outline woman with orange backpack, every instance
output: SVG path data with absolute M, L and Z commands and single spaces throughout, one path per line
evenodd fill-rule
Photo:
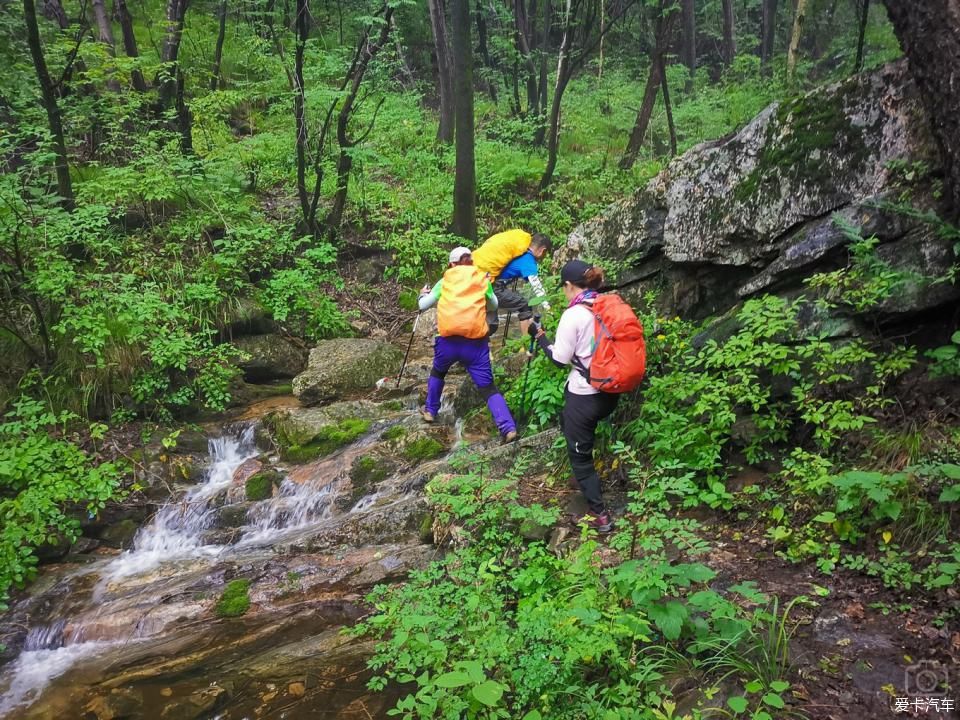
M 486 312 L 497 308 L 497 300 L 487 275 L 474 268 L 470 249 L 458 246 L 449 255 L 449 266 L 442 279 L 431 288 L 425 286 L 418 302 L 421 312 L 434 305 L 438 307 L 438 335 L 436 339 L 433 366 L 429 377 L 426 402 L 421 412 L 424 422 L 433 423 L 439 412 L 446 372 L 457 362 L 464 366 L 482 395 L 504 441 L 509 442 L 517 438 L 516 425 L 504 398 L 495 385 L 490 358 Z
M 604 279 L 603 270 L 578 259 L 565 264 L 561 271 L 562 288 L 569 304 L 559 321 L 555 340 L 551 343 L 540 326 L 533 323 L 528 331 L 548 357 L 558 366 L 572 365 L 566 384 L 560 422 L 575 480 L 589 507 L 589 513 L 577 519 L 577 524 L 585 524 L 603 534 L 612 532 L 613 520 L 603 501 L 600 482 L 593 459 L 596 429 L 599 422 L 610 415 L 616 407 L 621 393 L 634 389 L 642 380 L 645 368 L 645 350 L 642 327 L 631 308 L 616 294 L 599 295 Z

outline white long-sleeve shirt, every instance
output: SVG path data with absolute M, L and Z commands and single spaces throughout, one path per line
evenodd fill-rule
M 595 348 L 594 315 L 584 302 L 566 309 L 560 318 L 554 343 L 549 346 L 553 360 L 561 364 L 572 364 L 575 356 L 586 369 L 590 367 Z M 567 384 L 570 392 L 580 395 L 590 395 L 600 392 L 589 384 L 575 364 L 567 377 Z

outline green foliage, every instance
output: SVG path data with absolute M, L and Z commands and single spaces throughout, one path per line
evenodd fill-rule
M 407 460 L 416 461 L 431 459 L 441 455 L 444 451 L 444 446 L 434 438 L 430 437 L 421 437 L 412 441 L 406 445 L 403 451 L 403 455 Z
M 10 586 L 22 586 L 36 574 L 36 548 L 47 543 L 72 542 L 80 535 L 80 517 L 75 508 L 94 518 L 110 499 L 122 496 L 119 490 L 122 468 L 118 463 L 99 463 L 78 444 L 69 429 L 77 425 L 78 418 L 65 410 L 55 414 L 46 404 L 22 395 L 0 425 L 0 569 L 0 607 Z M 86 432 L 93 441 L 102 439 L 106 426 L 97 423 L 86 426 Z
M 527 521 L 548 525 L 556 521 L 556 510 L 517 505 L 516 477 L 527 471 L 528 458 L 501 479 L 474 474 L 437 477 L 427 486 L 437 525 L 447 527 L 447 537 L 456 538 L 455 548 L 443 559 L 414 574 L 403 587 L 378 587 L 369 598 L 377 611 L 351 632 L 379 639 L 370 667 L 378 673 L 369 681 L 372 689 L 381 689 L 391 680 L 416 686 L 389 714 L 407 718 L 578 717 L 659 718 L 671 704 L 664 677 L 687 655 L 707 663 L 737 651 L 750 658 L 759 647 L 740 642 L 752 628 L 761 628 L 765 615 L 744 613 L 731 598 L 706 587 L 715 573 L 697 562 L 670 563 L 664 550 L 651 548 L 642 560 L 631 559 L 608 567 L 597 561 L 598 544 L 588 536 L 561 555 L 551 552 L 543 542 L 525 542 L 517 530 Z M 630 524 L 626 535 L 641 533 L 645 544 L 663 540 L 658 528 Z M 730 589 L 755 601 L 762 597 L 748 586 Z M 716 641 L 727 649 L 718 653 Z
M 935 377 L 944 377 L 960 375 L 960 331 L 956 331 L 950 338 L 950 344 L 939 347 L 926 353 L 927 356 L 933 361 L 930 366 L 929 370 L 931 375 Z
M 242 578 L 233 580 L 228 583 L 214 609 L 217 616 L 222 618 L 237 617 L 244 615 L 250 607 L 249 589 L 252 581 L 248 579 Z

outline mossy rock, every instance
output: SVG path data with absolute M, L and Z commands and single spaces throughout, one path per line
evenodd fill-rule
M 251 584 L 250 579 L 234 579 L 228 583 L 215 608 L 216 615 L 222 618 L 243 616 L 250 607 L 249 589 Z
M 441 443 L 432 437 L 425 436 L 416 439 L 409 443 L 402 451 L 403 457 L 412 462 L 427 460 L 435 458 L 444 453 L 445 449 Z
M 397 440 L 405 436 L 409 430 L 401 424 L 397 424 L 390 427 L 381 434 L 381 439 L 385 441 L 392 441 Z
M 433 529 L 434 519 L 432 514 L 428 512 L 424 514 L 419 523 L 418 528 L 418 539 L 422 542 L 428 544 L 434 544 L 434 533 Z
M 281 483 L 282 479 L 282 475 L 277 471 L 272 469 L 266 469 L 258 472 L 248 478 L 245 484 L 245 496 L 247 501 L 259 501 L 267 499 L 271 497 L 273 493 L 273 488 Z
M 372 455 L 365 455 L 354 460 L 350 470 L 350 477 L 355 488 L 368 488 L 381 482 L 388 477 L 394 468 L 393 464 L 382 458 Z
M 393 412 L 398 412 L 403 411 L 405 407 L 403 402 L 399 400 L 390 400 L 382 404 L 386 410 Z
M 330 425 L 322 427 L 306 442 L 293 442 L 288 444 L 289 434 L 278 438 L 281 444 L 280 454 L 282 459 L 292 462 L 308 462 L 327 455 L 344 446 L 355 441 L 369 430 L 372 424 L 370 420 L 355 418 L 347 418 Z
M 133 519 L 125 518 L 105 528 L 100 535 L 100 540 L 106 545 L 110 547 L 124 549 L 132 546 L 133 539 L 139 527 L 139 523 Z

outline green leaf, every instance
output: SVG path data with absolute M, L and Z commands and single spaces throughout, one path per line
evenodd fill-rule
M 522 720 L 542 720 L 542 716 L 540 712 L 536 710 L 531 710 L 523 716 Z
M 504 691 L 504 686 L 492 680 L 488 680 L 473 687 L 472 692 L 473 696 L 480 702 L 490 707 L 495 707 L 503 695 Z
M 785 691 L 790 687 L 790 683 L 786 681 L 781 680 L 777 680 L 770 683 L 770 687 L 774 692 L 781 693 Z
M 746 692 L 751 693 L 756 693 L 763 689 L 763 684 L 758 680 L 754 680 L 747 683 L 745 687 Z
M 746 698 L 742 696 L 735 696 L 728 698 L 727 703 L 735 713 L 741 713 L 745 712 L 748 706 L 748 702 Z
M 687 608 L 681 603 L 677 601 L 671 601 L 663 605 L 654 605 L 647 610 L 647 614 L 667 640 L 675 640 L 679 638 L 683 622 L 688 616 Z
M 779 694 L 773 693 L 766 693 L 762 698 L 763 702 L 772 707 L 780 709 L 784 708 L 785 704 Z
M 836 514 L 833 512 L 827 511 L 819 514 L 813 518 L 813 522 L 832 523 L 836 521 Z
M 960 480 L 960 465 L 952 464 L 942 464 L 939 468 L 941 473 L 951 480 Z
M 432 684 L 437 687 L 450 688 L 460 687 L 471 683 L 470 677 L 466 673 L 459 671 L 453 671 L 441 675 L 434 679 Z

